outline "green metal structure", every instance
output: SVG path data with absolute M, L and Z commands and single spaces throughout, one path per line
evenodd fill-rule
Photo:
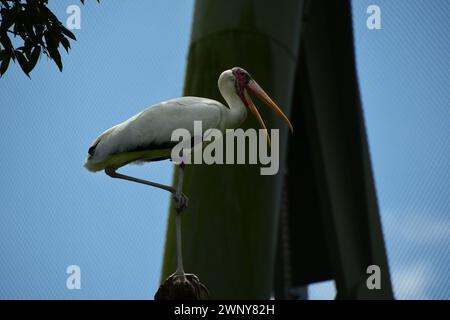
M 183 212 L 183 252 L 186 271 L 196 274 L 208 288 L 212 298 L 267 299 L 273 295 L 280 299 L 299 298 L 290 293 L 292 288 L 329 279 L 335 279 L 338 299 L 393 298 L 373 179 L 355 68 L 352 31 L 351 8 L 349 1 L 302 1 L 294 0 L 276 1 L 238 0 L 228 1 L 196 0 L 184 94 L 223 100 L 217 88 L 217 79 L 222 71 L 238 65 L 246 69 L 288 114 L 294 126 L 294 134 L 290 135 L 285 125 L 269 110 L 259 109 L 269 128 L 280 128 L 280 170 L 276 176 L 261 176 L 256 165 L 187 165 L 183 189 L 190 199 L 189 208 Z M 170 210 L 162 276 L 163 280 L 175 270 L 174 207 Z M 374 264 L 381 268 L 381 290 L 369 290 L 366 285 L 368 266 Z M 250 117 L 242 128 L 257 127 L 256 121 Z

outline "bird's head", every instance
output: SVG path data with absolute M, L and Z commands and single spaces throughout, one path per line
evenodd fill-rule
M 234 80 L 234 88 L 237 94 L 240 98 L 246 107 L 253 113 L 257 120 L 261 128 L 267 131 L 265 124 L 259 113 L 248 92 L 252 93 L 260 99 L 268 106 L 281 118 L 286 122 L 292 133 L 293 128 L 289 120 L 278 105 L 275 103 L 250 75 L 247 71 L 239 67 L 235 67 L 230 70 L 225 71 L 222 75 L 227 74 L 230 80 Z M 267 135 L 269 142 L 270 143 L 269 135 Z

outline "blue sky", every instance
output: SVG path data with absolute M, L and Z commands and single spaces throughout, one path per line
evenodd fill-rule
M 450 11 L 450 2 L 443 0 L 424 1 L 418 0 L 372 1 L 358 0 L 353 2 L 353 21 L 358 74 L 368 137 L 392 280 L 396 297 L 402 299 L 450 299 L 450 166 L 450 92 L 448 88 L 450 80 L 450 49 L 449 44 L 450 24 L 447 15 Z M 381 30 L 369 30 L 366 26 L 367 6 L 377 4 L 381 10 Z M 313 286 L 312 298 L 332 297 L 334 293 L 334 286 L 328 282 Z
M 99 133 L 154 103 L 181 95 L 190 30 L 193 1 L 102 1 L 100 5 L 91 0 L 82 9 L 81 29 L 74 32 L 78 39 L 69 55 L 63 54 L 64 71 L 60 73 L 54 63 L 43 57 L 29 79 L 13 64 L 0 82 L 0 146 L 2 150 L 0 233 L 0 298 L 59 299 L 102 298 L 151 299 L 159 281 L 169 196 L 163 191 L 112 179 L 103 174 L 90 174 L 82 166 L 88 145 Z M 449 142 L 450 97 L 448 89 L 450 64 L 448 41 L 450 27 L 445 12 L 450 12 L 449 1 L 358 1 L 353 4 L 356 52 L 362 98 L 392 278 L 397 298 L 449 298 L 450 195 Z M 170 162 L 158 162 L 150 165 L 125 167 L 122 172 L 167 184 L 171 183 L 172 169 Z M 382 30 L 366 29 L 366 7 L 371 4 L 378 4 L 382 11 Z M 66 289 L 66 267 L 72 264 L 80 265 L 82 275 L 82 290 Z M 313 286 L 310 292 L 312 298 L 333 298 L 333 285 L 327 283 Z M 75 1 L 49 1 L 55 13 L 64 22 L 66 7 Z
M 450 92 L 448 88 L 450 80 L 450 49 L 449 45 L 450 23 L 447 15 L 450 11 L 450 2 L 443 0 L 438 1 L 402 0 L 398 1 L 354 1 L 353 9 L 357 63 L 362 97 L 378 196 L 394 287 L 398 297 L 422 299 L 433 298 L 450 299 L 450 165 Z M 368 30 L 365 26 L 365 8 L 372 3 L 378 4 L 382 11 L 382 30 Z

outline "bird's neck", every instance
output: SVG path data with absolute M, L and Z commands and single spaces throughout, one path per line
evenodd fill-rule
M 242 101 L 240 97 L 236 94 L 234 90 L 220 90 L 222 95 L 226 102 L 229 108 L 226 110 L 227 114 L 225 125 L 225 128 L 235 128 L 239 126 L 246 118 L 247 114 L 247 109 L 245 105 Z

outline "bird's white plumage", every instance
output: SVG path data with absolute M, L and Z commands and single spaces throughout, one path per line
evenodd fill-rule
M 193 137 L 194 131 L 194 121 L 202 121 L 202 131 L 213 128 L 223 131 L 227 128 L 239 125 L 246 118 L 246 109 L 242 101 L 235 92 L 234 77 L 230 70 L 226 70 L 220 77 L 218 82 L 220 91 L 230 107 L 211 99 L 196 97 L 182 97 L 162 102 L 152 106 L 123 122 L 105 131 L 92 143 L 85 167 L 91 171 L 97 171 L 110 167 L 117 168 L 131 162 L 161 157 L 161 151 L 166 156 L 167 150 L 173 144 L 171 137 L 174 130 L 181 128 L 187 129 Z
M 142 150 L 152 145 L 156 146 L 166 144 L 170 141 L 172 133 L 175 129 L 181 128 L 188 129 L 193 136 L 193 128 L 194 121 L 201 120 L 204 129 L 211 128 L 215 128 L 219 125 L 221 116 L 220 103 L 216 101 L 209 99 L 194 97 L 183 97 L 166 101 L 148 108 L 127 120 L 109 129 L 103 134 L 104 138 L 100 140 L 92 157 L 93 161 L 98 162 L 106 160 L 109 155 L 137 150 Z M 160 120 L 163 112 L 165 121 Z

